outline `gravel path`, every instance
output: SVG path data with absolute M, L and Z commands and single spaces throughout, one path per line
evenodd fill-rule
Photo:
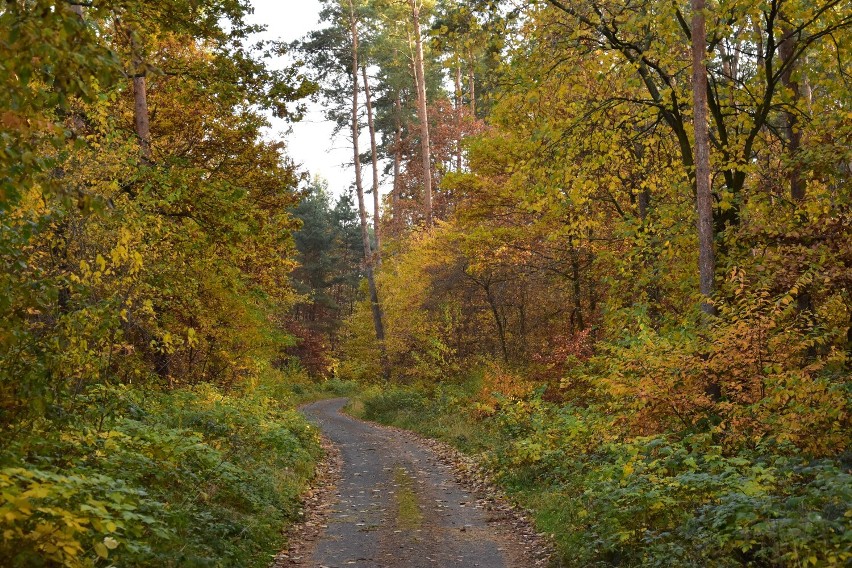
M 347 399 L 330 399 L 306 406 L 303 411 L 339 450 L 340 478 L 323 525 L 313 545 L 299 561 L 300 565 L 321 568 L 418 568 L 469 567 L 500 568 L 533 566 L 536 562 L 523 560 L 528 551 L 512 534 L 513 528 L 501 517 L 495 518 L 477 498 L 455 480 L 453 466 L 424 443 L 399 431 L 356 420 L 339 412 Z

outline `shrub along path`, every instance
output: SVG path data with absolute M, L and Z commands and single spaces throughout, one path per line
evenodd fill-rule
M 342 469 L 326 527 L 312 549 L 299 563 L 317 567 L 402 568 L 469 567 L 500 568 L 536 566 L 546 562 L 534 537 L 523 537 L 530 533 L 506 507 L 493 499 L 484 499 L 457 481 L 451 457 L 444 455 L 432 444 L 427 444 L 409 433 L 356 420 L 339 412 L 347 399 L 331 399 L 306 406 L 303 411 L 340 450 Z

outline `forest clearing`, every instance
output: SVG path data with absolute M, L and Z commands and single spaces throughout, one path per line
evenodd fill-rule
M 852 565 L 852 0 L 308 0 L 277 5 L 279 21 L 313 9 L 318 21 L 287 40 L 270 34 L 282 22 L 257 19 L 262 0 L 8 0 L 0 10 L 0 566 L 19 567 L 536 567 L 839 567 Z M 322 136 L 346 147 L 345 182 L 331 181 L 294 160 L 296 151 L 323 154 Z

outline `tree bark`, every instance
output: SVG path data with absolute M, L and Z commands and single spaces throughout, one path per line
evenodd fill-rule
M 361 234 L 364 251 L 365 270 L 368 283 L 373 318 L 377 341 L 383 342 L 385 337 L 380 304 L 374 276 L 372 253 L 367 224 L 367 215 L 365 205 L 361 171 L 359 143 L 358 104 L 358 77 L 359 69 L 357 21 L 352 0 L 349 0 L 350 14 L 350 29 L 352 45 L 352 65 L 351 69 L 353 85 L 352 90 L 352 131 L 356 189 L 358 201 Z
M 151 144 L 149 111 L 147 102 L 146 71 L 139 47 L 131 31 L 129 31 L 132 54 L 132 76 L 134 99 L 134 121 L 136 133 L 139 141 L 141 156 L 146 163 L 151 163 Z
M 789 175 L 790 190 L 791 198 L 797 202 L 804 200 L 806 190 L 806 184 L 797 171 L 797 165 L 795 161 L 799 152 L 801 141 L 801 131 L 798 125 L 798 120 L 795 109 L 801 97 L 798 81 L 793 79 L 794 63 L 788 64 L 781 76 L 782 85 L 792 93 L 791 108 L 784 110 L 784 129 L 787 140 L 790 157 L 793 162 Z M 792 31 L 785 27 L 782 40 L 779 47 L 779 53 L 783 65 L 792 60 L 795 44 Z
M 379 183 L 378 160 L 377 146 L 370 87 L 366 66 L 362 62 L 362 74 L 364 82 L 365 100 L 366 104 L 371 151 L 372 177 L 372 186 L 374 209 L 374 232 L 376 245 L 374 256 L 375 264 L 377 267 L 381 266 L 381 243 L 380 220 L 380 206 Z
M 462 142 L 461 123 L 462 117 L 461 110 L 463 102 L 462 83 L 462 75 L 461 62 L 460 58 L 456 57 L 455 82 L 455 116 L 456 138 L 456 171 L 461 173 L 462 165 Z
M 697 222 L 699 249 L 699 264 L 700 292 L 703 297 L 701 310 L 710 315 L 714 315 L 714 309 L 710 301 L 714 288 L 715 263 L 713 217 L 713 207 L 711 189 L 709 137 L 707 118 L 707 72 L 705 64 L 706 44 L 705 0 L 691 0 L 692 10 L 691 32 L 692 38 L 694 125 L 695 151 L 695 171 Z
M 501 317 L 495 300 L 491 292 L 490 284 L 485 284 L 484 289 L 486 294 L 486 298 L 493 315 L 498 332 L 501 351 L 504 362 L 509 363 L 509 357 L 506 339 L 505 327 Z
M 421 153 L 423 176 L 424 202 L 424 215 L 427 228 L 431 228 L 433 223 L 431 171 L 430 136 L 428 118 L 423 49 L 420 25 L 420 0 L 410 0 L 409 2 L 412 12 L 412 23 L 415 45 L 415 79 L 417 91 L 417 102 L 418 118 L 420 123 Z
M 475 118 L 476 116 L 475 84 L 475 78 L 473 58 L 472 54 L 469 50 L 470 66 L 468 72 L 468 93 L 471 116 Z
M 402 113 L 402 107 L 399 94 L 398 92 L 394 102 L 395 107 L 394 118 L 394 142 L 393 185 L 393 192 L 391 198 L 392 216 L 395 226 L 399 221 L 399 202 L 401 190 L 401 180 L 400 176 L 402 156 L 402 125 L 401 121 Z
M 572 244 L 570 249 L 574 303 L 570 319 L 571 324 L 574 332 L 581 332 L 586 328 L 582 310 L 582 294 L 579 255 L 577 248 Z

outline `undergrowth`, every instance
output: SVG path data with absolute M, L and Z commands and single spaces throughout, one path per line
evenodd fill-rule
M 447 441 L 467 452 L 478 454 L 503 487 L 523 505 L 533 510 L 539 530 L 554 535 L 562 565 L 571 566 L 844 566 L 852 560 L 852 479 L 848 455 L 835 459 L 811 459 L 789 446 L 767 443 L 728 454 L 706 434 L 622 438 L 605 408 L 553 404 L 542 399 L 542 391 L 515 398 L 496 398 L 496 404 L 486 408 L 477 400 L 482 384 L 474 379 L 461 384 L 446 384 L 429 387 L 368 387 L 362 398 L 363 418 L 407 428 Z
M 110 412 L 82 425 L 78 421 L 56 429 L 56 422 L 39 421 L 0 453 L 0 557 L 11 566 L 128 566 L 267 566 L 271 555 L 283 547 L 281 529 L 299 515 L 298 497 L 313 472 L 320 450 L 316 432 L 282 395 L 282 382 L 266 381 L 243 392 L 225 393 L 208 384 L 166 392 L 146 392 L 129 386 L 101 388 L 82 403 L 91 415 L 104 410 L 107 400 Z

